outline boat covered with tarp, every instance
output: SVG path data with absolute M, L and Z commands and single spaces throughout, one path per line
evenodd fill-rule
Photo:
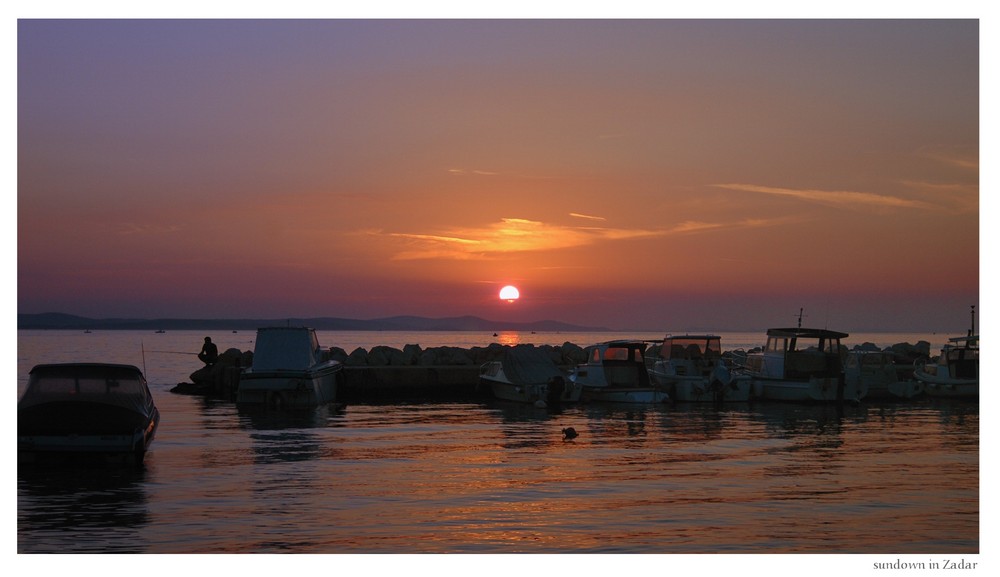
M 33 462 L 49 457 L 64 458 L 74 456 L 87 458 L 122 457 L 141 464 L 158 427 L 160 415 L 142 372 L 133 365 L 99 363 L 38 364 L 30 371 L 28 385 L 17 406 L 18 450 L 19 462 Z
M 569 382 L 564 372 L 543 350 L 530 345 L 518 345 L 505 350 L 502 359 L 488 362 L 480 367 L 480 383 L 489 386 L 497 399 L 534 404 L 538 406 L 579 401 L 581 393 L 581 387 Z
M 342 377 L 343 364 L 333 359 L 320 346 L 314 329 L 306 327 L 265 327 L 257 330 L 252 366 L 241 373 L 237 390 L 236 401 L 238 405 L 254 405 L 275 408 L 308 408 L 335 402 L 339 381 Z

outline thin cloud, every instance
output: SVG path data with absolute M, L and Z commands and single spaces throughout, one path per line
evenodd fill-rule
M 547 251 L 573 248 L 605 242 L 654 238 L 680 234 L 692 234 L 727 229 L 771 226 L 788 222 L 789 216 L 778 219 L 764 220 L 746 220 L 733 223 L 716 223 L 685 221 L 673 227 L 661 229 L 590 227 L 574 227 L 516 218 L 504 218 L 499 221 L 480 228 L 460 228 L 433 234 L 419 233 L 383 233 L 379 231 L 369 231 L 372 235 L 404 240 L 408 246 L 391 257 L 395 260 L 441 259 L 465 260 L 509 253 Z
M 608 220 L 604 217 L 589 215 L 578 213 L 569 213 L 569 216 L 577 218 L 584 219 L 602 221 Z
M 979 188 L 977 184 L 950 183 L 943 183 L 912 181 L 901 181 L 901 184 L 916 191 L 925 196 L 939 201 L 939 209 L 955 214 L 979 210 Z
M 448 169 L 448 172 L 454 175 L 471 175 L 490 176 L 494 176 L 500 174 L 496 172 L 480 170 L 472 170 L 457 168 Z
M 138 224 L 129 222 L 131 223 L 124 223 L 118 232 L 123 235 L 146 234 L 158 234 L 175 232 L 181 230 L 181 225 Z
M 791 189 L 745 184 L 714 184 L 715 187 L 733 190 L 738 190 L 780 196 L 786 196 L 831 206 L 853 209 L 865 207 L 932 209 L 937 207 L 926 202 L 892 196 L 862 192 L 848 191 L 829 191 L 809 189 Z
M 965 155 L 940 151 L 923 150 L 917 154 L 923 157 L 937 162 L 972 171 L 979 172 L 979 156 Z
M 659 231 L 597 228 L 593 227 L 570 227 L 517 218 L 503 218 L 498 222 L 479 228 L 467 228 L 455 229 L 436 234 L 390 233 L 386 236 L 403 239 L 409 242 L 409 248 L 395 255 L 394 259 L 399 260 L 438 258 L 466 259 L 504 253 L 555 250 L 587 245 L 606 240 L 615 240 L 663 235 L 667 231 Z
M 433 242 L 462 244 L 473 245 L 480 244 L 481 241 L 456 237 L 433 235 L 412 234 L 404 233 L 390 233 L 389 236 L 399 237 Z

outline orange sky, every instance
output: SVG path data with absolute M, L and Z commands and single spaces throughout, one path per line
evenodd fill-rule
M 359 318 L 474 315 L 500 320 L 554 319 L 577 324 L 648 330 L 753 330 L 792 323 L 800 307 L 835 330 L 966 330 L 968 305 L 979 304 L 979 24 L 976 20 L 868 21 L 733 20 L 449 21 L 55 21 L 21 20 L 17 29 L 17 312 L 57 311 L 94 317 L 193 318 L 328 316 Z M 522 299 L 510 305 L 496 296 L 504 284 L 518 285 Z

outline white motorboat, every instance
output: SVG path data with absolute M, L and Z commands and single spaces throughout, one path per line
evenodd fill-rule
M 582 400 L 587 401 L 622 403 L 662 403 L 670 400 L 669 394 L 655 386 L 650 380 L 644 359 L 644 354 L 647 344 L 642 341 L 618 340 L 593 345 L 586 348 L 587 362 L 574 368 L 570 378 L 573 383 L 582 386 Z
M 796 328 L 776 328 L 767 330 L 767 342 L 762 352 L 747 354 L 745 370 L 752 380 L 752 395 L 764 399 L 781 401 L 820 402 L 858 401 L 867 395 L 867 384 L 862 380 L 847 382 L 843 371 L 844 354 L 841 350 L 840 339 L 850 336 L 845 333 L 824 329 L 801 328 L 801 322 Z
M 335 402 L 338 383 L 342 374 L 343 365 L 338 361 L 325 358 L 314 329 L 303 327 L 269 327 L 258 329 L 254 348 L 252 366 L 241 372 L 236 397 L 237 404 L 248 405 L 261 405 L 274 408 L 305 408 Z
M 975 314 L 973 306 L 972 314 L 973 318 L 972 325 L 966 336 L 951 338 L 943 348 L 941 354 L 935 362 L 916 363 L 914 372 L 915 378 L 923 384 L 928 395 L 936 397 L 958 397 L 971 398 L 979 396 L 979 335 L 975 333 Z
M 96 363 L 39 364 L 30 371 L 28 386 L 17 407 L 18 460 L 25 463 L 44 461 L 51 457 L 60 463 L 75 459 L 90 461 L 124 461 L 141 465 L 158 427 L 160 416 L 141 370 L 131 365 Z
M 848 386 L 867 388 L 866 399 L 889 399 L 898 398 L 909 399 L 924 393 L 924 385 L 914 378 L 913 363 L 899 364 L 893 351 L 855 350 L 848 353 L 844 370 Z
M 722 356 L 721 337 L 708 334 L 666 335 L 657 354 L 646 355 L 650 378 L 655 385 L 667 391 L 671 399 L 678 402 L 717 402 L 748 401 L 750 397 L 750 378 L 745 375 L 733 375 Z M 655 352 L 658 347 L 650 347 L 650 352 Z
M 495 397 L 502 400 L 533 404 L 542 407 L 567 402 L 575 402 L 580 400 L 582 387 L 568 380 L 557 364 L 540 350 L 531 345 L 519 345 L 506 350 L 502 359 L 485 363 L 480 367 L 480 382 L 484 385 L 489 385 Z

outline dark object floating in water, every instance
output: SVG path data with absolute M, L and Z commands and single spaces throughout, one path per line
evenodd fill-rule
M 562 431 L 564 435 L 564 440 L 571 440 L 579 436 L 576 430 L 573 427 L 563 428 Z

